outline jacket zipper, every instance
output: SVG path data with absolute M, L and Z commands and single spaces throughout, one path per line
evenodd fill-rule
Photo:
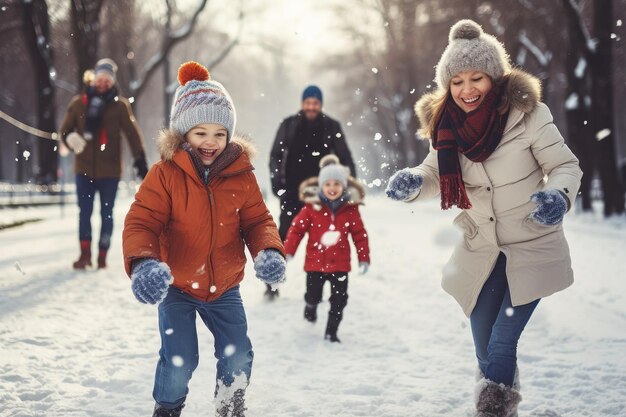
M 207 191 L 210 209 L 211 223 L 211 229 L 210 244 L 208 253 L 209 273 L 210 271 L 209 280 L 209 292 L 205 300 L 207 303 L 213 292 L 210 291 L 215 285 L 215 273 L 213 265 L 212 256 L 212 252 L 214 245 L 215 232 L 214 215 L 214 204 L 213 195 L 208 185 L 206 189 Z

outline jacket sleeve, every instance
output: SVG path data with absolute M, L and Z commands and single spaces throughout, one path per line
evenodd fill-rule
M 294 256 L 301 241 L 308 231 L 311 224 L 310 211 L 309 207 L 305 205 L 296 216 L 293 220 L 288 230 L 285 242 L 285 248 L 287 255 Z
M 370 263 L 370 259 L 369 242 L 368 235 L 361 217 L 358 207 L 355 206 L 354 215 L 349 228 L 352 239 L 356 248 L 359 262 L 365 262 Z
M 75 97 L 70 103 L 65 114 L 60 127 L 59 132 L 60 137 L 64 144 L 67 146 L 66 138 L 68 134 L 76 130 L 77 122 L 76 118 L 77 118 L 76 104 L 77 98 Z
M 288 119 L 285 119 L 281 124 L 276 135 L 270 155 L 270 176 L 272 187 L 272 191 L 274 195 L 278 196 L 278 191 L 285 188 L 285 178 L 282 178 L 282 166 L 284 162 L 286 137 L 287 131 Z
M 422 186 L 418 194 L 413 201 L 418 201 L 430 199 L 437 197 L 440 193 L 439 174 L 437 155 L 437 151 L 431 147 L 430 152 L 419 166 L 412 168 L 415 173 L 421 175 L 423 179 Z
M 356 168 L 350 151 L 348 147 L 345 135 L 340 125 L 337 121 L 334 136 L 332 139 L 334 144 L 334 149 L 337 156 L 340 160 L 341 164 L 349 167 L 351 174 L 354 178 L 357 178 Z
M 145 157 L 145 151 L 141 134 L 129 102 L 125 100 L 120 100 L 121 106 L 123 104 L 121 120 L 121 127 L 129 144 L 134 158 Z
M 570 208 L 573 204 L 578 191 L 583 173 L 579 167 L 579 161 L 573 153 L 565 143 L 563 138 L 553 122 L 553 118 L 548 107 L 541 102 L 529 117 L 528 126 L 536 126 L 535 131 L 531 133 L 531 151 L 548 179 L 543 188 L 562 191 L 569 198 Z
M 172 201 L 171 195 L 166 185 L 163 167 L 159 164 L 152 167 L 143 181 L 125 218 L 122 240 L 126 273 L 130 276 L 133 260 L 140 258 L 150 258 L 161 259 L 159 237 L 168 224 L 171 215 Z
M 254 260 L 260 251 L 271 248 L 279 251 L 284 255 L 284 248 L 275 223 L 264 201 L 254 174 L 249 172 L 247 184 L 249 197 L 239 211 L 241 232 L 245 242 Z

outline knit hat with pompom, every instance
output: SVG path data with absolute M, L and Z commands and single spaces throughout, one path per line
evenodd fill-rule
M 318 176 L 318 183 L 320 187 L 326 182 L 330 180 L 336 180 L 342 184 L 345 190 L 347 189 L 348 179 L 350 172 L 348 167 L 341 165 L 338 157 L 332 153 L 323 157 L 320 161 L 320 167 L 321 169 Z
M 488 75 L 494 80 L 500 79 L 511 70 L 510 59 L 503 46 L 494 36 L 484 33 L 480 25 L 469 19 L 459 21 L 452 26 L 449 35 L 449 43 L 436 67 L 436 76 L 435 80 L 440 88 L 448 88 L 451 78 L 463 71 L 481 71 Z
M 224 126 L 228 133 L 228 140 L 233 136 L 236 120 L 236 111 L 230 95 L 222 85 L 212 79 L 207 69 L 197 62 L 190 61 L 181 65 L 178 71 L 178 80 L 180 85 L 176 90 L 170 116 L 170 128 L 183 135 L 196 126 L 202 124 L 218 124 Z

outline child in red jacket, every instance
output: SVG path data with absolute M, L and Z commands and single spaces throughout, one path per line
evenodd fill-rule
M 317 318 L 317 304 L 321 301 L 324 282 L 329 281 L 331 285 L 330 310 L 325 335 L 331 342 L 340 342 L 337 333 L 343 310 L 347 304 L 348 274 L 351 269 L 348 237 L 350 233 L 358 254 L 360 274 L 366 274 L 370 264 L 368 236 L 361 218 L 358 208 L 365 194 L 363 186 L 349 176 L 349 170 L 340 164 L 338 158 L 332 154 L 324 157 L 320 162 L 321 169 L 318 177 L 305 180 L 300 187 L 300 198 L 305 204 L 289 228 L 285 242 L 285 247 L 288 259 L 294 255 L 302 238 L 307 232 L 309 236 L 306 252 L 305 270 L 307 274 L 307 289 L 304 297 L 306 304 L 304 314 L 305 319 L 314 323 Z

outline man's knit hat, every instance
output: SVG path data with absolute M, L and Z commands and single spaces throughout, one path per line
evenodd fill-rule
M 178 80 L 180 84 L 176 91 L 170 115 L 170 128 L 183 135 L 196 126 L 202 124 L 218 124 L 224 126 L 228 133 L 228 140 L 233 136 L 236 122 L 236 111 L 230 95 L 224 87 L 216 81 L 212 80 L 207 69 L 197 62 L 190 61 L 181 65 L 178 72 Z
M 316 98 L 321 102 L 323 102 L 323 95 L 321 90 L 318 86 L 314 85 L 309 85 L 311 86 L 306 87 L 302 95 L 302 101 L 306 100 L 308 98 Z
M 463 71 L 481 71 L 488 75 L 494 80 L 498 80 L 511 70 L 510 59 L 503 46 L 494 36 L 484 33 L 480 25 L 469 19 L 457 21 L 451 28 L 449 35 L 449 43 L 444 51 L 436 68 L 436 82 L 440 88 L 448 88 L 451 78 Z
M 320 161 L 320 167 L 321 169 L 318 176 L 318 183 L 320 187 L 326 182 L 330 180 L 338 180 L 346 190 L 348 185 L 349 168 L 340 164 L 339 158 L 335 154 L 330 154 L 323 157 Z
M 105 74 L 109 76 L 114 82 L 116 79 L 116 73 L 118 68 L 116 63 L 112 59 L 108 58 L 105 58 L 98 60 L 94 68 L 95 76 L 101 74 Z

